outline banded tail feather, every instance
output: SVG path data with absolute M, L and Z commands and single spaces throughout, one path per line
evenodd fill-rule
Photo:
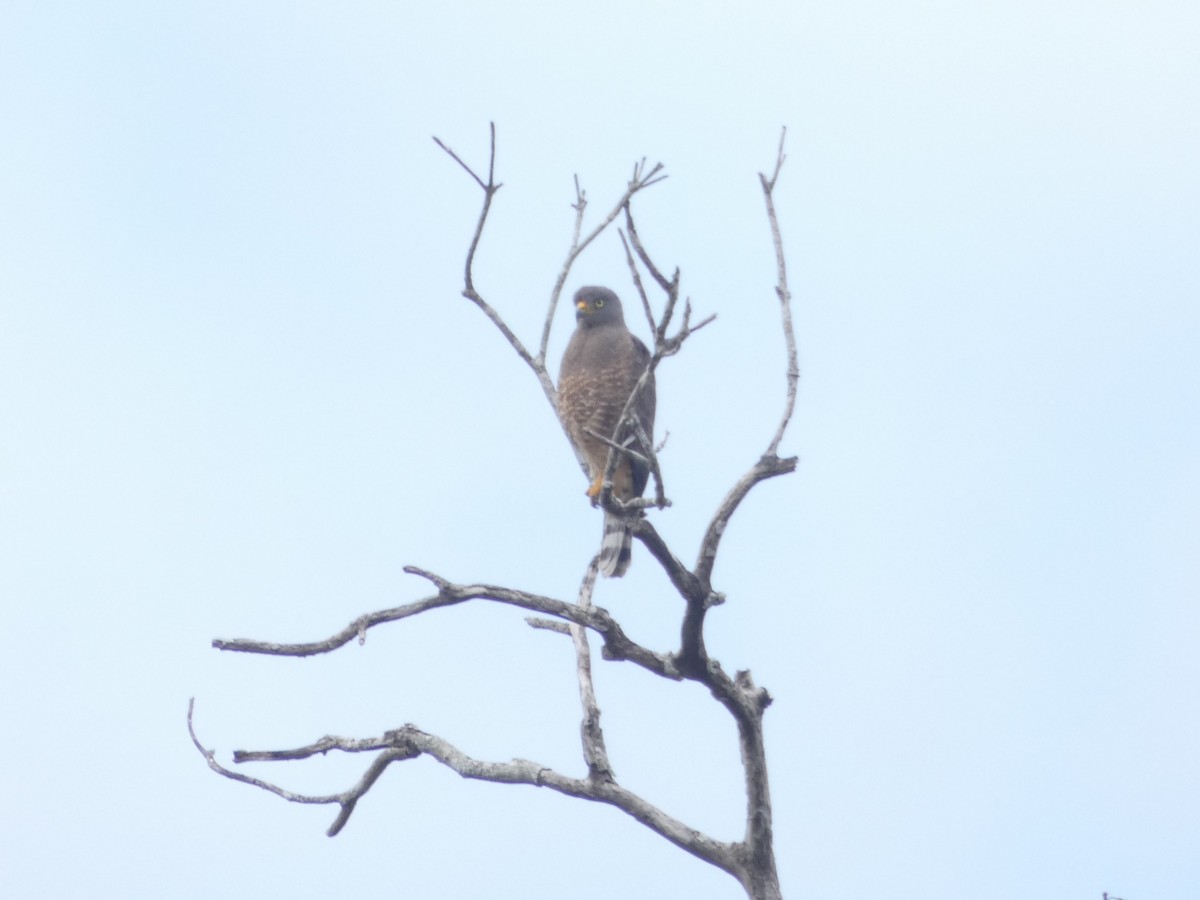
M 619 516 L 606 512 L 604 516 L 604 528 L 598 563 L 600 574 L 609 577 L 622 577 L 631 563 L 632 533 L 627 520 Z

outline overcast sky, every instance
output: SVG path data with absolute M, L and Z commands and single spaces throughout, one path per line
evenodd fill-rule
M 14 2 L 0 6 L 0 787 L 0 893 L 7 897 L 740 898 L 739 885 L 612 810 L 535 789 L 466 782 L 426 759 L 391 767 L 334 840 L 324 836 L 335 809 L 295 805 L 212 774 L 186 735 L 190 696 L 201 741 L 219 752 L 299 746 L 328 733 L 367 738 L 410 721 L 482 759 L 527 758 L 580 775 L 577 696 L 569 641 L 526 626 L 518 610 L 470 604 L 386 627 L 332 655 L 301 660 L 219 654 L 212 637 L 320 640 L 359 615 L 427 595 L 403 565 L 570 598 L 601 535 L 578 468 L 535 378 L 459 290 L 481 192 L 430 139 L 437 134 L 474 165 L 486 165 L 488 122 L 497 123 L 499 193 L 477 262 L 478 287 L 527 343 L 534 344 L 570 239 L 576 174 L 595 222 L 620 195 L 636 160 L 663 161 L 670 177 L 637 199 L 641 237 L 712 324 L 660 370 L 658 429 L 672 435 L 661 457 L 673 507 L 651 515 L 678 555 L 689 562 L 716 503 L 767 446 L 783 404 L 784 366 L 772 251 L 756 174 L 772 166 L 782 125 L 789 153 L 776 196 L 792 280 L 802 373 L 797 415 L 780 451 L 800 456 L 797 473 L 759 486 L 731 524 L 714 577 L 729 601 L 708 617 L 708 646 L 730 672 L 748 667 L 776 699 L 766 718 L 780 877 L 787 898 L 1194 900 L 1200 893 L 1200 19 L 1194 2 L 1130 2 L 550 3 Z M 741 837 L 743 804 L 734 725 L 705 691 L 597 659 L 597 687 L 617 777 L 672 814 L 724 841 Z M 600 584 L 596 597 L 638 640 L 664 652 L 676 645 L 681 603 L 640 545 L 627 578 Z M 354 782 L 363 758 L 247 767 L 294 790 L 326 794 Z M 633 297 L 618 237 L 608 233 L 579 261 L 566 286 L 602 283 Z M 573 322 L 564 305 L 550 341 L 554 372 Z

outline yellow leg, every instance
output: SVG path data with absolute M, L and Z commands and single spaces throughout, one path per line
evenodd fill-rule
M 603 474 L 600 474 L 593 482 L 586 492 L 586 494 L 589 498 L 596 499 L 601 492 L 603 485 Z

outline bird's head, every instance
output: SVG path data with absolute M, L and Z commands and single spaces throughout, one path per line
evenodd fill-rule
M 580 327 L 593 327 L 606 324 L 623 323 L 623 314 L 620 300 L 614 292 L 606 288 L 597 286 L 586 286 L 579 289 L 574 297 L 577 321 Z

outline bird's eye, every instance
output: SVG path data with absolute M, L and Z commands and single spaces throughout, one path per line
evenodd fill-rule
M 596 308 L 600 308 L 605 305 L 605 301 L 602 297 L 595 300 L 595 304 Z

